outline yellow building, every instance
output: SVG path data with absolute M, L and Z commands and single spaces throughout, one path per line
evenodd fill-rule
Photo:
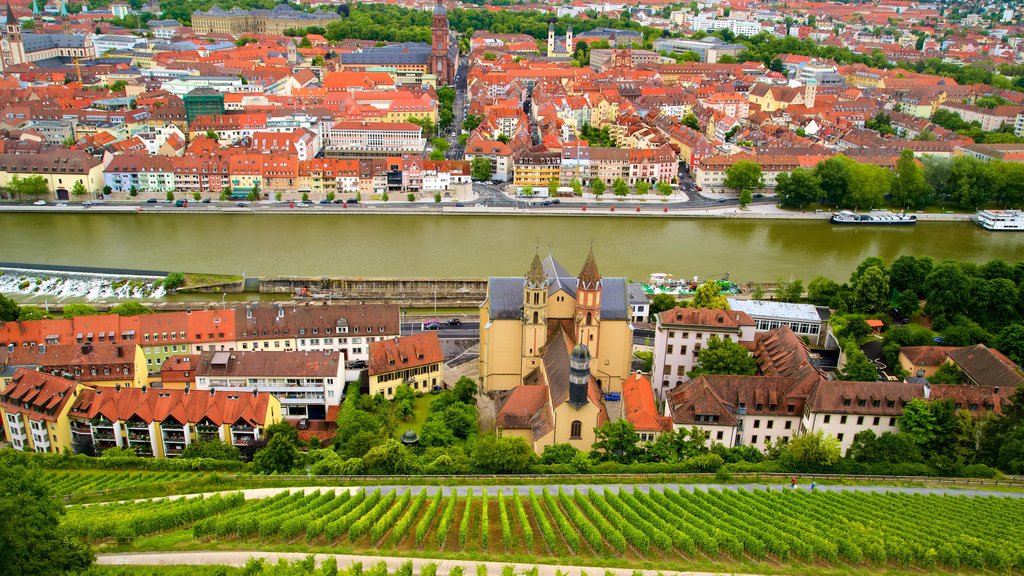
M 601 278 L 592 250 L 578 277 L 572 277 L 552 256 L 542 260 L 536 254 L 527 277 L 490 278 L 487 297 L 480 309 L 480 382 L 484 392 L 497 394 L 499 402 L 497 424 L 499 434 L 524 436 L 538 452 L 552 443 L 567 442 L 588 451 L 594 440 L 593 430 L 608 419 L 602 396 L 608 392 L 622 392 L 625 380 L 629 377 L 632 348 L 632 331 L 625 278 Z
M 69 200 L 75 185 L 80 182 L 84 185 L 87 195 L 94 194 L 103 188 L 103 162 L 80 150 L 54 149 L 48 151 L 31 154 L 0 154 L 0 187 L 10 188 L 11 183 L 15 177 L 23 180 L 35 176 L 41 176 L 46 182 L 48 195 L 40 198 L 46 200 Z
M 371 395 L 381 394 L 391 400 L 397 387 L 405 383 L 415 392 L 428 392 L 436 386 L 443 386 L 443 369 L 444 359 L 437 332 L 425 332 L 417 334 L 373 342 L 369 346 L 369 391 Z
M 0 395 L 0 414 L 3 418 L 4 432 L 12 447 L 18 450 L 38 452 L 59 452 L 72 447 L 71 429 L 68 415 L 74 401 L 82 391 L 89 389 L 77 382 L 25 368 L 18 368 Z
M 200 390 L 170 390 L 144 387 L 135 389 L 87 389 L 82 392 L 69 411 L 71 442 L 78 451 L 89 451 L 90 446 L 97 454 L 111 447 L 130 448 L 139 456 L 170 457 L 179 455 L 186 446 L 196 441 L 217 440 L 241 447 L 264 439 L 266 427 L 282 421 L 281 402 L 268 392 L 237 393 Z
M 296 10 L 286 4 L 280 4 L 271 10 L 262 9 L 244 10 L 235 7 L 227 11 L 215 5 L 208 11 L 194 11 L 191 16 L 191 26 L 196 34 L 222 33 L 234 35 L 249 34 L 260 34 L 280 36 L 288 29 L 302 29 L 315 26 L 325 28 L 332 22 L 341 17 L 333 11 L 308 13 Z
M 551 180 L 559 181 L 561 166 L 561 153 L 543 149 L 537 150 L 530 150 L 520 156 L 515 160 L 514 175 L 514 182 L 517 187 L 529 186 L 538 191 L 542 189 L 546 190 Z

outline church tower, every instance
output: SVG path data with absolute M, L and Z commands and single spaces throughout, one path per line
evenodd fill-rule
M 547 46 L 547 57 L 553 57 L 555 52 L 555 35 L 554 22 L 552 19 L 549 23 L 548 35 Z
M 14 14 L 9 2 L 6 8 L 6 22 L 3 36 L 0 40 L 0 71 L 6 70 L 13 65 L 25 62 L 25 57 L 20 22 Z
M 565 38 L 565 50 L 567 54 L 572 55 L 574 49 L 573 32 L 571 22 L 568 26 Z
M 524 360 L 523 373 L 527 373 L 534 367 L 538 365 L 541 349 L 546 345 L 547 331 L 547 278 L 544 272 L 539 255 L 535 254 L 531 267 L 525 279 L 522 321 L 523 321 L 523 346 L 522 355 Z
M 298 64 L 298 57 L 297 48 L 295 44 L 294 39 L 290 39 L 288 44 L 287 51 L 287 62 L 293 66 Z
M 453 65 L 449 58 L 450 46 L 450 34 L 447 10 L 442 0 L 437 0 L 434 9 L 432 27 L 432 70 L 437 79 L 438 86 L 449 86 L 452 82 L 452 73 Z
M 586 345 L 592 353 L 600 356 L 599 340 L 600 330 L 601 288 L 601 279 L 592 248 L 591 249 L 578 278 L 576 300 L 575 320 L 577 343 Z
M 590 374 L 590 366 L 591 356 L 588 347 L 583 344 L 577 344 L 572 350 L 570 356 L 569 393 L 568 404 L 578 410 L 588 403 L 588 393 Z
M 62 30 L 63 34 L 67 35 L 71 35 L 72 33 L 70 17 L 69 13 L 67 11 L 66 0 L 61 0 L 61 8 L 60 17 L 62 25 Z

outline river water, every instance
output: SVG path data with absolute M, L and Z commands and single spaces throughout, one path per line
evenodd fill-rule
M 240 274 L 251 276 L 288 275 L 313 276 L 481 278 L 491 275 L 524 275 L 535 248 L 554 254 L 571 273 L 579 270 L 589 246 L 593 245 L 601 273 L 645 281 L 651 272 L 665 272 L 680 277 L 730 275 L 734 281 L 812 278 L 820 274 L 844 281 L 858 262 L 875 254 L 889 261 L 903 253 L 980 262 L 995 259 L 1018 260 L 1024 258 L 1024 234 L 987 232 L 968 222 L 922 222 L 910 227 L 842 227 L 824 221 L 792 220 L 524 216 L 353 214 L 325 215 L 235 214 L 88 214 L 0 213 L 0 261 L 42 264 Z

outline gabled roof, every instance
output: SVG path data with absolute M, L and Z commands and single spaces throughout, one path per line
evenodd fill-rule
M 43 420 L 54 422 L 64 407 L 75 395 L 77 382 L 25 368 L 19 368 L 15 372 L 10 384 L 0 394 L 0 404 L 8 414 L 26 414 L 31 420 Z
M 134 418 L 146 423 L 173 420 L 179 423 L 196 423 L 207 420 L 215 425 L 245 423 L 255 427 L 268 424 L 268 405 L 272 395 L 265 392 L 237 392 L 197 390 L 174 390 L 142 387 L 114 389 L 108 388 L 84 390 L 79 396 L 68 415 L 73 418 L 92 419 L 101 416 L 111 421 L 126 421 Z
M 637 371 L 624 381 L 622 398 L 623 404 L 623 415 L 634 427 L 639 432 L 654 432 L 669 431 L 673 428 L 671 418 L 659 415 L 651 385 L 647 378 Z
M 369 372 L 371 376 L 443 362 L 444 358 L 437 332 L 423 332 L 417 334 L 373 342 L 369 346 Z
M 975 346 L 960 348 L 947 353 L 948 357 L 960 367 L 964 372 L 975 384 L 983 386 L 1019 386 L 1024 384 L 1024 377 L 1017 366 L 1003 356 L 981 344 Z

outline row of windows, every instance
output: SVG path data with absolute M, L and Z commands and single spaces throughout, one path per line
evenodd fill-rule
M 766 429 L 772 429 L 774 424 L 774 420 L 766 420 Z M 791 429 L 792 422 L 787 419 L 784 423 L 784 429 L 788 430 Z M 755 419 L 753 425 L 754 429 L 760 428 L 761 420 L 759 419 Z
M 819 323 L 806 323 L 782 321 L 770 320 L 756 320 L 756 330 L 761 331 L 767 331 L 775 329 L 781 326 L 788 326 L 794 332 L 798 334 L 819 335 L 821 326 Z
M 766 445 L 771 443 L 772 439 L 771 435 L 764 436 L 764 441 Z M 751 440 L 751 444 L 757 444 L 759 436 L 757 435 L 752 435 Z M 787 436 L 783 436 L 778 439 L 783 443 L 788 443 L 789 437 Z M 842 434 L 840 434 L 839 439 L 841 442 L 842 438 Z M 721 436 L 721 433 L 718 434 Z
M 875 416 L 872 420 L 872 425 L 877 426 L 881 424 L 881 417 Z M 897 425 L 897 417 L 889 417 L 889 426 L 894 427 Z M 857 416 L 856 425 L 863 425 L 865 420 L 865 416 Z M 839 423 L 841 424 L 847 424 L 848 419 L 848 415 L 841 415 Z M 827 424 L 831 422 L 831 414 L 826 414 L 823 418 L 823 423 Z

